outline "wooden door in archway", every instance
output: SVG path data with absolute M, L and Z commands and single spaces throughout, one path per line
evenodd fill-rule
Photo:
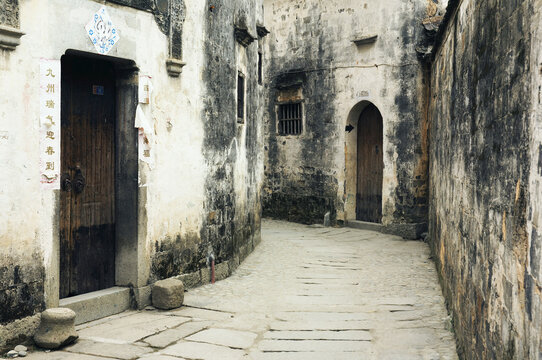
M 357 180 L 356 203 L 356 219 L 362 221 L 380 223 L 382 218 L 382 194 L 383 172 L 384 165 L 383 160 L 383 128 L 382 117 L 378 109 L 374 105 L 370 104 L 364 110 L 360 116 L 358 123 L 357 144 Z

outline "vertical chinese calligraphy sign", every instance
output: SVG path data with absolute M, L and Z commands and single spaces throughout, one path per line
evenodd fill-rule
M 105 7 L 102 6 L 85 27 L 87 34 L 94 45 L 97 52 L 103 55 L 109 54 L 109 52 L 119 40 L 120 36 L 118 31 L 112 22 L 110 17 Z
M 40 180 L 43 188 L 48 189 L 60 189 L 60 159 L 61 145 L 60 140 L 61 130 L 60 126 L 61 122 L 61 88 L 61 67 L 60 60 L 53 60 L 41 59 L 40 62 Z

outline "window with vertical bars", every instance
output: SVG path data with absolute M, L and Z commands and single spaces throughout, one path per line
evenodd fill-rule
M 238 73 L 237 92 L 237 114 L 238 122 L 240 123 L 244 123 L 245 109 L 245 79 L 242 73 Z
M 302 103 L 290 103 L 288 104 L 283 104 L 279 105 L 278 114 L 278 131 L 279 135 L 298 135 L 302 133 Z

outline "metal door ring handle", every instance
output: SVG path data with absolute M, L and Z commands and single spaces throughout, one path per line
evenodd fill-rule
M 86 184 L 86 180 L 83 175 L 81 170 L 77 168 L 75 176 L 73 180 L 74 185 L 73 186 L 74 192 L 77 194 L 81 193 L 84 189 Z

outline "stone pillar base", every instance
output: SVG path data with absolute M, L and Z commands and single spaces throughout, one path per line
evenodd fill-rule
M 34 336 L 35 343 L 40 347 L 47 349 L 56 349 L 74 342 L 79 337 L 76 332 L 74 323 L 75 321 L 76 314 L 73 310 L 66 308 L 53 308 L 44 311 L 41 316 L 41 320 L 40 325 Z

